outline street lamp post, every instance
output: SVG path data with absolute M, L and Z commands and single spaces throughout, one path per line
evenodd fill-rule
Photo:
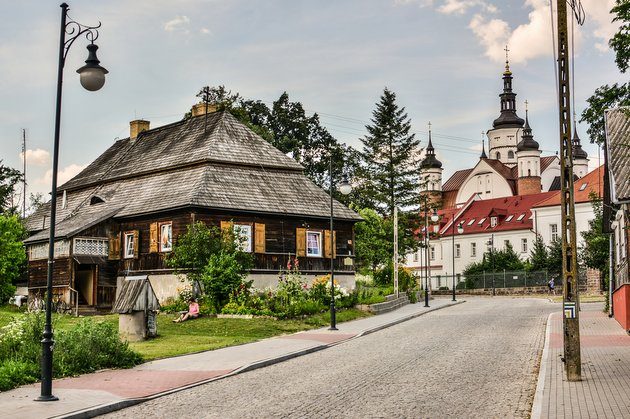
M 68 11 L 69 7 L 65 2 L 60 5 L 62 9 L 61 19 L 56 102 L 55 129 L 54 136 L 50 218 L 47 271 L 46 314 L 42 343 L 41 377 L 41 391 L 37 401 L 54 401 L 59 399 L 52 394 L 52 375 L 54 342 L 51 321 L 53 281 L 54 251 L 56 212 L 56 200 L 60 123 L 63 76 L 63 70 L 68 51 L 77 38 L 84 36 L 90 43 L 87 47 L 89 54 L 84 66 L 77 70 L 80 76 L 80 83 L 88 91 L 98 91 L 105 84 L 105 75 L 109 72 L 101 66 L 96 54 L 98 47 L 94 43 L 99 34 L 100 23 L 96 26 L 85 26 L 68 18 Z
M 452 283 L 452 301 L 456 301 L 456 293 L 455 270 L 455 220 L 453 217 L 452 226 L 452 272 L 453 276 Z M 461 222 L 457 227 L 458 234 L 462 234 L 464 230 L 463 226 L 463 222 Z
M 429 232 L 429 218 L 427 212 L 428 208 L 427 198 L 425 194 L 424 201 L 425 235 L 425 296 L 424 294 L 425 303 L 424 307 L 429 307 L 429 293 L 430 271 L 430 252 L 429 247 L 430 243 Z M 438 211 L 434 209 L 431 219 L 432 222 L 437 222 L 439 218 L 437 212 Z
M 494 296 L 496 295 L 495 282 L 495 264 L 493 252 L 494 252 L 494 234 L 492 234 L 490 240 L 488 244 L 490 245 L 490 255 L 492 267 L 492 274 L 493 272 L 492 279 L 492 295 Z
M 331 149 L 329 160 L 329 171 L 330 193 L 330 239 L 329 243 L 330 255 L 330 277 L 331 285 L 330 320 L 330 326 L 328 330 L 338 330 L 336 326 L 335 290 L 334 281 L 334 267 L 335 245 L 333 225 L 333 217 L 334 213 L 333 206 L 333 199 L 334 183 L 332 167 L 333 157 Z M 341 182 L 339 184 L 339 191 L 344 195 L 350 194 L 352 188 L 345 174 L 343 174 Z

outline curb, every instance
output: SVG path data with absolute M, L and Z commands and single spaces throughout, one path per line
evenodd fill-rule
M 551 318 L 554 313 L 550 313 L 547 319 L 545 335 L 545 341 L 541 357 L 541 362 L 540 362 L 538 378 L 530 419 L 541 419 L 543 398 L 546 375 L 550 342 L 551 324 Z
M 221 376 L 215 377 L 190 384 L 168 390 L 145 397 L 127 399 L 107 404 L 100 405 L 56 416 L 53 418 L 76 419 L 84 419 L 91 418 L 113 412 L 164 396 L 199 386 L 246 372 L 272 365 L 332 347 L 370 334 L 444 308 L 451 307 L 466 302 L 466 300 L 461 300 L 438 307 L 432 308 L 428 310 L 403 317 L 373 328 L 365 330 L 352 337 L 336 342 L 316 346 L 267 359 L 254 362 L 243 366 Z

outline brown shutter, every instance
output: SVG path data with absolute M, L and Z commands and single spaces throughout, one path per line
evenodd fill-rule
M 112 260 L 119 260 L 120 258 L 120 245 L 121 241 L 120 238 L 120 234 L 115 234 L 110 237 L 109 242 L 109 259 Z
M 233 228 L 233 222 L 231 221 L 221 221 L 220 223 L 220 227 L 223 232 L 230 230 Z
M 330 230 L 325 230 L 324 233 L 324 241 L 323 245 L 324 253 L 324 257 L 329 258 L 331 257 L 331 245 L 330 241 L 331 239 L 330 234 Z M 336 257 L 336 231 L 333 231 L 332 257 Z
M 265 253 L 266 251 L 265 224 L 259 223 L 255 223 L 254 233 L 255 243 L 255 253 Z
M 138 230 L 134 230 L 133 233 L 134 239 L 133 246 L 134 258 L 138 258 L 139 254 L 139 232 Z
M 306 229 L 304 228 L 296 228 L 296 256 L 301 257 L 305 257 L 306 255 Z
M 330 259 L 330 230 L 324 230 L 324 243 L 322 243 L 322 247 L 324 248 L 324 257 Z
M 150 237 L 149 242 L 150 246 L 149 249 L 149 253 L 157 253 L 158 251 L 158 245 L 159 241 L 158 236 L 158 224 L 159 223 L 155 222 L 150 224 Z

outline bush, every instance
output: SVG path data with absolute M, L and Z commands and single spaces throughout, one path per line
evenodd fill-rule
M 28 361 L 12 360 L 5 360 L 0 365 L 0 391 L 6 391 L 21 385 L 29 384 L 38 381 L 40 372 L 37 364 Z
M 70 329 L 58 331 L 55 336 L 55 352 L 53 370 L 55 378 L 90 372 L 105 368 L 127 368 L 139 363 L 143 360 L 140 355 L 129 348 L 127 342 L 121 342 L 115 327 L 108 323 L 94 321 L 90 319 L 84 319 Z M 44 313 L 30 313 L 15 319 L 0 330 L 0 391 L 12 388 L 39 380 L 40 376 L 41 339 L 44 326 Z
M 384 267 L 376 271 L 374 278 L 374 283 L 378 286 L 393 286 L 394 282 L 393 275 L 394 270 L 392 262 Z M 417 285 L 417 281 L 409 269 L 400 266 L 398 273 L 398 277 L 399 289 L 402 291 L 406 291 L 410 289 L 415 289 Z
M 229 298 L 230 294 L 242 284 L 245 277 L 245 271 L 240 263 L 239 263 L 235 254 L 221 251 L 219 253 L 211 255 L 208 263 L 201 278 L 204 288 L 205 293 L 209 296 L 213 303 L 216 312 L 220 312 L 222 306 L 226 304 Z
M 134 366 L 142 361 L 140 355 L 130 349 L 127 342 L 121 342 L 116 328 L 111 324 L 103 322 L 97 322 L 87 318 L 81 320 L 76 326 L 69 330 L 62 330 L 57 333 L 55 345 L 55 375 L 74 375 L 112 367 L 127 368 Z

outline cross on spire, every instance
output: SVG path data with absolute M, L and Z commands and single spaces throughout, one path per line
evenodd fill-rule
M 509 49 L 507 44 L 504 49 L 505 53 L 506 61 L 505 60 L 506 66 L 505 65 L 506 72 L 509 72 Z
M 526 113 L 528 110 L 528 102 L 529 104 L 528 100 L 526 100 L 524 101 Z
M 428 123 L 428 130 L 431 131 L 431 127 L 432 125 L 430 121 Z

